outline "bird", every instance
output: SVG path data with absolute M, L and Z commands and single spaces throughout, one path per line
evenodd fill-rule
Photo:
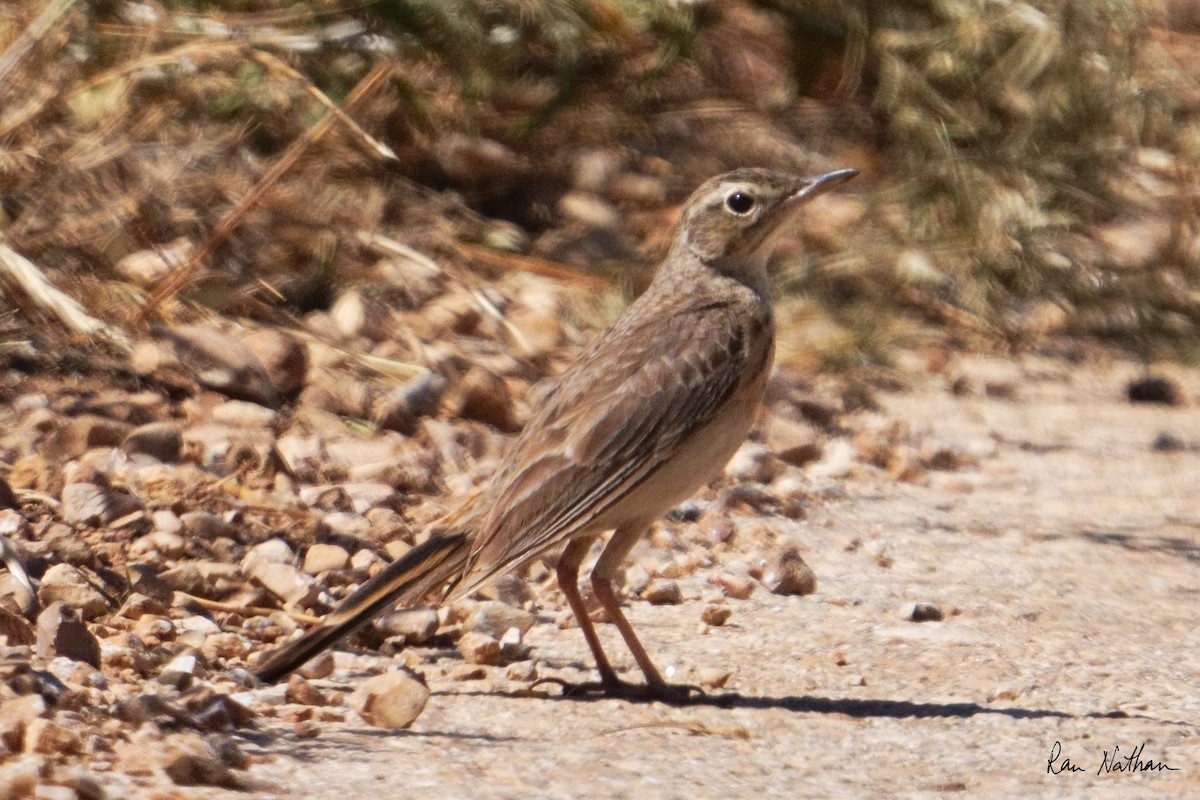
M 612 582 L 621 563 L 650 525 L 715 477 L 747 437 L 767 384 L 775 351 L 775 322 L 769 289 L 768 263 L 778 240 L 808 201 L 852 179 L 859 171 L 847 168 L 807 177 L 764 168 L 742 168 L 711 178 L 698 187 L 682 206 L 666 256 L 646 290 L 541 394 L 526 424 L 487 485 L 420 543 L 360 586 L 306 633 L 269 654 L 253 673 L 261 683 L 273 683 L 385 610 L 441 590 L 442 603 L 457 601 L 528 561 L 560 548 L 556 569 L 557 583 L 591 650 L 600 679 L 593 687 L 610 696 L 680 701 L 691 689 L 666 682 L 623 613 Z M 642 684 L 621 680 L 606 654 L 578 586 L 580 569 L 595 541 L 611 532 L 589 576 L 593 594 L 616 628 L 645 678 Z

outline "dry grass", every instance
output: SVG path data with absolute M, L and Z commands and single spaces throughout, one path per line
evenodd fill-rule
M 780 263 L 788 317 L 822 332 L 834 361 L 881 360 L 893 344 L 941 337 L 959 343 L 1026 346 L 1051 333 L 1105 334 L 1149 356 L 1195 341 L 1200 315 L 1200 235 L 1195 224 L 1200 133 L 1192 40 L 1132 2 L 893 3 L 865 16 L 844 3 L 507 2 L 410 0 L 373 4 L 247 0 L 237 3 L 18 1 L 0 9 L 0 228 L 7 243 L 105 322 L 134 332 L 147 321 L 179 321 L 214 313 L 282 322 L 328 306 L 339 287 L 366 280 L 377 254 L 362 237 L 385 236 L 484 281 L 497 269 L 533 269 L 570 277 L 564 258 L 604 275 L 660 248 L 671 205 L 711 172 L 747 163 L 806 170 L 847 163 L 865 168 L 860 213 L 853 224 L 805 232 L 806 247 Z M 614 247 L 598 258 L 571 246 L 584 236 L 555 210 L 584 153 L 614 152 L 624 172 L 656 178 L 667 190 L 658 202 L 625 202 Z M 45 316 L 36 299 L 10 281 L 5 300 L 22 314 L 4 318 L 11 337 L 23 338 Z M 123 258 L 160 252 L 163 266 L 150 277 L 133 277 Z

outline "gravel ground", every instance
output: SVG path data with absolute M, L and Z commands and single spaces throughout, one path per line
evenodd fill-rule
M 417 798 L 609 797 L 720 798 L 734 797 L 1193 797 L 1200 794 L 1198 582 L 1200 518 L 1195 477 L 1200 473 L 1200 408 L 1128 404 L 1123 391 L 1138 369 L 1122 363 L 1076 368 L 1056 361 L 971 359 L 959 367 L 959 394 L 949 392 L 946 377 L 922 379 L 907 391 L 881 395 L 880 422 L 903 420 L 910 435 L 981 454 L 976 463 L 907 482 L 855 468 L 800 522 L 764 520 L 780 534 L 797 538 L 820 583 L 814 595 L 782 597 L 760 590 L 736 604 L 725 626 L 702 625 L 703 574 L 683 579 L 685 602 L 667 607 L 632 601 L 628 613 L 659 663 L 679 681 L 696 680 L 702 669 L 725 668 L 733 673 L 726 686 L 686 706 L 533 696 L 501 678 L 459 682 L 431 670 L 432 697 L 424 714 L 405 732 L 370 729 L 356 719 L 326 724 L 315 738 L 296 737 L 285 723 L 268 719 L 244 739 L 251 789 L 228 797 L 361 797 L 376 793 Z M 578 632 L 538 623 L 527 638 L 544 672 L 582 677 L 589 659 Z M 910 620 L 914 602 L 935 605 L 945 619 L 916 623 Z M 1173 376 L 1188 397 L 1198 397 L 1200 373 L 1179 371 Z M 1175 437 L 1174 451 L 1153 448 L 1160 433 Z M 1152 767 L 1136 772 L 1103 769 L 1106 755 L 1112 765 Z M 620 667 L 633 665 L 614 644 Z
M 314 392 L 278 411 L 192 389 L 177 396 L 41 376 L 9 376 L 25 392 L 7 405 L 10 507 L 0 512 L 4 533 L 30 565 L 44 612 L 31 627 L 14 576 L 0 572 L 0 797 L 96 798 L 453 797 L 1005 797 L 1191 797 L 1200 795 L 1197 679 L 1200 437 L 1200 370 L 1162 371 L 1176 404 L 1130 403 L 1126 394 L 1140 367 L 1094 356 L 1082 365 L 1051 359 L 936 358 L 927 354 L 870 387 L 779 374 L 755 432 L 715 485 L 702 491 L 634 550 L 623 578 L 629 616 L 665 675 L 706 691 L 680 706 L 567 695 L 539 678 L 578 683 L 594 678 L 591 658 L 543 562 L 482 598 L 386 621 L 279 687 L 256 687 L 246 669 L 393 556 L 458 494 L 493 470 L 522 395 L 503 407 L 467 403 L 465 378 L 436 415 L 410 420 L 414 433 L 349 430 L 338 415 L 313 409 Z M 600 626 L 618 669 L 641 677 L 609 625 Z M 494 397 L 495 381 L 476 381 L 479 397 Z M 427 689 L 394 673 L 402 667 L 421 677 Z M 495 424 L 462 418 L 472 408 Z

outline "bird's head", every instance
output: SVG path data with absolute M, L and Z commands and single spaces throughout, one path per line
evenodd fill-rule
M 724 272 L 762 269 L 770 255 L 777 236 L 795 216 L 799 208 L 813 198 L 846 182 L 858 174 L 856 169 L 842 169 L 813 177 L 803 177 L 773 170 L 744 168 L 717 176 L 705 182 L 691 196 L 683 209 L 672 250 L 684 248 L 686 253 Z

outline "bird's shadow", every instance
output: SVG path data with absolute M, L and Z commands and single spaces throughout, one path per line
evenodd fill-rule
M 1053 709 L 994 706 L 987 706 L 972 702 L 951 702 L 947 703 L 919 702 L 873 698 L 832 698 L 812 696 L 747 696 L 733 691 L 717 694 L 701 694 L 664 704 L 677 708 L 700 707 L 754 710 L 778 709 L 794 713 L 839 714 L 854 718 L 902 719 L 907 718 L 968 718 L 984 715 L 998 715 L 1017 720 L 1044 719 L 1145 719 L 1166 724 L 1200 727 L 1190 722 L 1168 720 L 1116 710 L 1073 713 Z M 501 696 L 517 699 L 537 698 L 557 702 L 594 702 L 612 698 L 600 692 L 565 692 L 557 694 L 525 689 L 514 691 L 453 692 L 457 695 Z M 623 697 L 621 701 L 637 704 L 664 702 L 653 698 Z

